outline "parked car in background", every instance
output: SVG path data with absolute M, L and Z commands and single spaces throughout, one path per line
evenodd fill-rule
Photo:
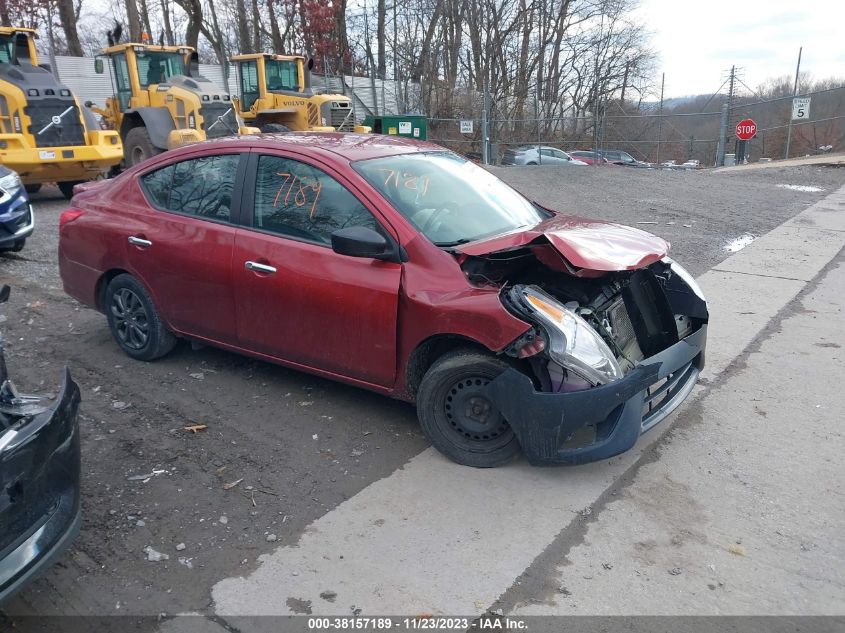
M 501 163 L 503 165 L 560 165 L 583 166 L 588 164 L 580 160 L 574 158 L 562 150 L 553 147 L 541 146 L 524 146 L 513 149 L 505 149 Z
M 607 160 L 612 163 L 624 166 L 635 167 L 649 167 L 648 163 L 636 160 L 629 153 L 619 150 L 614 150 L 602 149 L 599 153 Z
M 326 133 L 292 133 L 233 138 L 184 147 L 147 160 L 109 181 L 79 185 L 70 207 L 60 217 L 59 266 L 66 293 L 104 313 L 116 343 L 133 359 L 149 361 L 167 354 L 180 338 L 202 342 L 366 388 L 416 404 L 421 427 L 433 445 L 457 463 L 480 467 L 497 466 L 522 451 L 531 463 L 585 463 L 624 452 L 688 396 L 703 365 L 708 315 L 706 302 L 691 275 L 669 258 L 665 240 L 634 228 L 567 215 L 532 202 L 486 170 L 436 145 L 393 136 Z
M 64 370 L 62 387 L 52 403 L 42 396 L 20 395 L 8 374 L 2 344 L 0 340 L 0 492 L 0 604 L 16 593 L 48 566 L 70 545 L 80 528 L 80 441 L 77 417 L 80 395 L 78 387 Z M 5 302 L 9 294 L 8 285 L 0 288 L 0 303 Z
M 34 217 L 24 185 L 16 172 L 0 164 L 0 251 L 20 251 L 28 238 L 34 230 Z
M 614 164 L 604 158 L 599 156 L 596 152 L 589 150 L 576 150 L 569 153 L 571 157 L 581 161 L 589 165 L 594 165 L 598 163 L 601 166 L 606 166 Z

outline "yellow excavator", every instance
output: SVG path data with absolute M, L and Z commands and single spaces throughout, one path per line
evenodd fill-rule
M 0 27 L 0 163 L 17 172 L 30 193 L 37 191 L 44 182 L 56 182 L 64 196 L 70 199 L 74 184 L 96 178 L 123 159 L 123 150 L 119 136 L 115 132 L 102 129 L 93 113 L 80 105 L 73 93 L 56 79 L 48 67 L 39 65 L 35 44 L 36 31 L 26 28 Z
M 258 128 L 263 132 L 278 132 L 291 130 L 356 132 L 371 133 L 371 127 L 356 124 L 351 99 L 343 94 L 316 94 L 311 85 L 311 72 L 314 60 L 298 55 L 284 55 L 265 53 L 236 55 L 229 60 L 237 66 L 239 81 L 239 97 L 233 100 L 239 117 L 247 124 Z
M 132 166 L 167 149 L 207 139 L 259 131 L 242 127 L 228 91 L 219 87 L 199 73 L 198 58 L 195 49 L 185 46 L 159 46 L 146 43 L 123 43 L 109 46 L 95 60 L 95 73 L 104 73 L 104 60 L 109 61 L 112 80 L 113 96 L 107 100 L 105 108 L 90 107 L 102 115 L 108 127 L 119 132 L 123 141 L 126 166 Z

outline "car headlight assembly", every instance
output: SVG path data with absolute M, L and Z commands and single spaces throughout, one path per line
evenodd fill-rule
M 667 264 L 668 264 L 672 272 L 678 276 L 693 292 L 700 299 L 706 303 L 706 299 L 702 290 L 693 277 L 688 271 L 675 261 L 669 257 L 665 257 L 662 261 Z
M 14 193 L 23 187 L 22 181 L 16 172 L 12 172 L 0 178 L 0 188 L 10 193 Z
M 543 291 L 533 285 L 518 289 L 520 302 L 524 310 L 545 329 L 548 339 L 547 352 L 552 360 L 594 385 L 606 384 L 623 377 L 623 371 L 610 348 L 590 324 L 577 314 Z

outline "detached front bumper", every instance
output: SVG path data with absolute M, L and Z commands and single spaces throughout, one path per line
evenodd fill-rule
M 80 529 L 80 441 L 77 417 L 80 398 L 79 390 L 66 369 L 61 392 L 55 402 L 46 409 L 36 411 L 29 404 L 11 405 L 7 402 L 0 403 L 6 423 L 0 427 L 0 489 L 4 493 L 0 500 L 0 604 L 10 598 L 38 575 L 68 548 Z M 0 349 L 0 365 L 4 361 Z
M 537 392 L 529 377 L 515 369 L 507 370 L 488 385 L 488 395 L 512 427 L 529 462 L 535 465 L 581 464 L 611 457 L 632 448 L 641 434 L 658 424 L 683 402 L 692 390 L 703 367 L 707 328 L 706 323 L 697 331 L 663 351 L 643 361 L 623 378 L 608 384 L 586 390 L 562 393 Z

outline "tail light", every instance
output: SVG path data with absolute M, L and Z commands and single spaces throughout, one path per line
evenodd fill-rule
M 67 209 L 60 215 L 59 226 L 60 232 L 64 227 L 64 226 L 76 220 L 84 214 L 83 210 L 75 209 Z

